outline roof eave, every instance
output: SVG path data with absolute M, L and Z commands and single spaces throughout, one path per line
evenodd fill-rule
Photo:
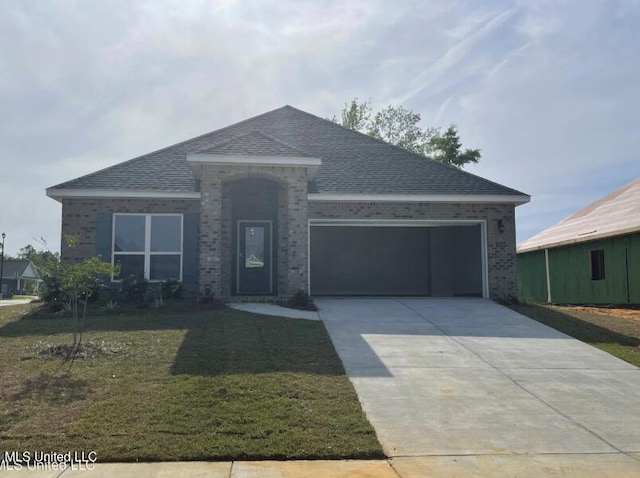
M 105 189 L 72 189 L 51 187 L 46 190 L 47 196 L 59 202 L 66 198 L 118 198 L 135 199 L 139 198 L 162 199 L 200 199 L 200 192 L 180 191 L 144 190 L 127 190 Z
M 522 246 L 517 248 L 517 253 L 533 252 L 548 249 L 596 240 L 602 239 L 640 232 L 640 225 L 628 228 L 600 233 L 596 233 L 553 242 L 530 246 Z
M 424 202 L 447 203 L 504 203 L 513 204 L 517 206 L 526 203 L 530 201 L 530 196 L 526 195 L 464 194 L 366 194 L 332 193 L 313 193 L 308 195 L 309 201 L 361 202 Z

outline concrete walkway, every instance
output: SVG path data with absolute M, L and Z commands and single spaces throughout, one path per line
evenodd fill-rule
M 229 303 L 228 306 L 235 309 L 262 315 L 311 320 L 320 320 L 318 312 L 314 311 L 308 311 L 279 306 L 274 304 L 266 303 Z
M 386 460 L 337 460 L 335 461 L 248 461 L 226 462 L 172 462 L 150 463 L 100 463 L 80 469 L 68 468 L 62 471 L 32 470 L 23 469 L 18 471 L 10 471 L 0 468 L 0 476 L 39 478 L 115 478 L 185 478 L 189 477 L 204 478 L 341 478 L 397 478 L 398 476 Z
M 640 369 L 490 301 L 478 299 L 408 299 L 318 299 L 316 304 L 365 410 L 395 470 L 402 476 L 504 476 L 553 476 L 554 469 L 566 476 L 640 476 Z
M 16 300 L 10 299 L 2 299 L 4 300 L 0 300 L 0 307 L 3 306 L 7 306 L 18 305 L 27 304 L 33 301 L 33 299 L 14 299 Z

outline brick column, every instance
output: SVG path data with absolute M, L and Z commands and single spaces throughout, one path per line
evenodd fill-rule
M 287 250 L 288 254 L 287 291 L 280 291 L 287 295 L 291 295 L 299 289 L 307 291 L 308 281 L 308 211 L 306 170 L 299 169 L 287 179 L 287 192 L 288 206 L 287 215 L 288 223 Z
M 221 235 L 222 227 L 222 190 L 220 176 L 203 170 L 201 181 L 201 208 L 199 245 L 200 263 L 199 278 L 201 291 L 209 289 L 219 298 L 222 294 L 221 247 L 222 239 Z

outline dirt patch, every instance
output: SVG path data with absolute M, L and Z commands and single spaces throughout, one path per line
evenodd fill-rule
M 570 315 L 579 319 L 624 335 L 640 339 L 640 310 L 636 309 L 608 308 L 581 306 L 546 306 L 549 308 L 565 314 Z
M 75 345 L 67 343 L 63 344 L 54 344 L 41 341 L 35 347 L 38 351 L 40 357 L 49 359 L 60 358 L 66 360 L 70 360 L 88 358 L 94 358 L 117 354 L 124 350 L 128 344 L 123 344 L 114 342 L 100 341 L 93 341 L 82 343 Z
M 562 307 L 565 309 L 573 309 L 579 311 L 598 314 L 607 315 L 623 318 L 628 318 L 638 320 L 640 321 L 640 309 L 609 308 L 601 307 L 575 306 L 571 307 Z

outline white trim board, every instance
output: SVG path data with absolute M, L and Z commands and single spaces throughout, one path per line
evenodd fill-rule
M 46 191 L 47 196 L 59 201 L 63 198 L 132 198 L 130 199 L 143 198 L 172 199 L 200 199 L 200 192 L 194 192 L 155 191 L 135 190 L 118 190 L 96 189 L 64 189 L 48 188 Z
M 192 167 L 198 176 L 200 166 L 200 168 L 204 165 L 217 165 L 255 167 L 302 167 L 307 169 L 307 174 L 308 180 L 312 180 L 322 163 L 320 158 L 297 156 L 265 156 L 243 155 L 232 155 L 198 153 L 194 154 L 187 154 L 187 162 L 192 164 Z
M 320 166 L 322 162 L 320 158 L 300 156 L 266 156 L 244 155 L 211 154 L 203 153 L 197 153 L 195 154 L 187 154 L 187 161 L 190 162 L 207 164 L 240 165 L 269 166 L 284 166 L 303 167 Z
M 413 202 L 436 203 L 507 203 L 519 205 L 529 202 L 530 196 L 484 195 L 422 195 L 400 194 L 327 194 L 309 193 L 307 197 L 308 201 L 357 202 Z M 133 198 L 182 199 L 201 199 L 201 192 L 191 192 L 128 190 L 91 189 L 64 189 L 50 188 L 46 190 L 47 196 L 59 201 L 63 198 Z
M 487 222 L 481 219 L 466 219 L 444 220 L 434 219 L 436 220 L 406 219 L 319 219 L 310 218 L 309 221 L 310 226 L 328 226 L 373 227 L 427 227 L 473 225 L 477 225 Z
M 427 194 L 334 194 L 310 193 L 308 196 L 309 201 L 363 202 L 420 202 L 443 203 L 507 203 L 520 205 L 530 201 L 530 196 L 526 195 L 473 195 Z

